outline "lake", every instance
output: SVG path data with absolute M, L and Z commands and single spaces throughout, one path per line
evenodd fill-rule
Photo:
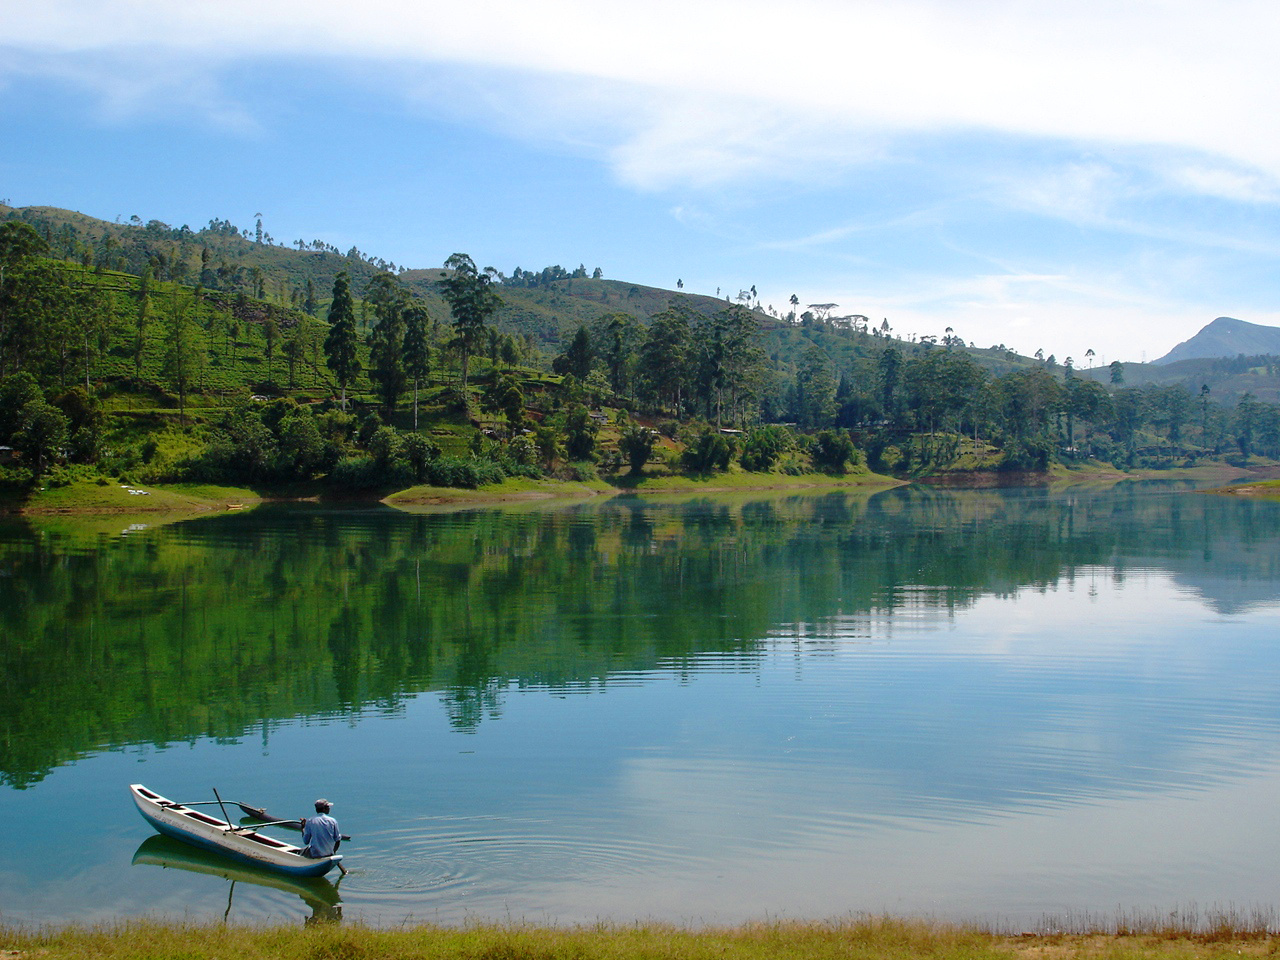
M 0 812 L 8 829 L 0 870 L 0 923 L 96 922 L 136 916 L 293 922 L 338 913 L 370 924 L 659 920 L 691 925 L 888 912 L 1030 930 L 1058 918 L 1224 907 L 1271 910 L 1280 843 L 1274 827 L 1280 777 L 1280 505 L 1198 494 L 1179 484 L 1130 484 L 1099 491 L 897 489 L 798 496 L 765 494 L 663 501 L 623 498 L 571 505 L 411 513 L 384 507 L 275 506 L 163 525 L 99 519 L 0 522 Z M 350 875 L 297 885 L 154 839 L 127 795 L 133 781 L 180 801 L 243 800 L 282 816 L 308 815 L 317 796 L 333 799 Z

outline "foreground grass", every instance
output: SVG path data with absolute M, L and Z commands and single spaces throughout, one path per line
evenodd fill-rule
M 1064 960 L 1068 958 L 1105 958 L 1109 960 L 1203 960 L 1274 956 L 1280 941 L 1265 932 L 1232 928 L 1200 933 L 1155 930 L 1147 933 L 1092 933 L 1007 936 L 971 929 L 886 919 L 867 919 L 827 923 L 771 923 L 721 929 L 691 929 L 663 926 L 550 928 L 519 925 L 457 929 L 423 927 L 389 930 L 322 924 L 309 927 L 243 927 L 235 925 L 131 923 L 96 929 L 71 928 L 36 932 L 0 928 L 0 957 L 93 958 L 133 960 L 156 958 L 235 958 L 239 960 L 521 960 L 826 960 Z

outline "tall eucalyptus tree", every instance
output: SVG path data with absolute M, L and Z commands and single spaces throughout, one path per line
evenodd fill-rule
M 429 318 L 425 305 L 419 300 L 413 300 L 403 310 L 404 327 L 403 356 L 406 373 L 413 385 L 413 393 L 414 431 L 418 429 L 419 394 L 420 385 L 430 374 L 431 353 L 427 338 L 427 325 Z
M 445 261 L 444 266 L 449 272 L 438 284 L 451 309 L 455 334 L 452 345 L 460 355 L 462 389 L 465 397 L 470 357 L 483 346 L 488 320 L 501 304 L 501 300 L 494 289 L 496 272 L 491 266 L 479 271 L 470 256 L 456 252 Z
M 357 339 L 354 306 L 350 292 L 348 275 L 344 270 L 335 277 L 332 301 L 329 312 L 330 329 L 325 339 L 324 346 L 327 365 L 337 378 L 341 394 L 341 406 L 345 412 L 347 386 L 361 372 L 362 366 L 357 355 Z

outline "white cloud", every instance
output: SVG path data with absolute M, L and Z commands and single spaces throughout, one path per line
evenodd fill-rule
M 52 79 L 69 87 L 92 90 L 97 98 L 101 119 L 110 123 L 123 123 L 142 117 L 199 117 L 203 122 L 233 133 L 251 136 L 259 132 L 259 123 L 248 107 L 226 96 L 209 70 L 185 60 L 171 51 L 148 51 L 136 53 L 132 63 L 124 64 L 108 53 L 92 51 L 78 53 L 40 54 L 20 50 L 11 52 L 0 68 L 0 80 L 29 77 Z
M 996 194 L 1013 206 L 1083 224 L 1103 225 L 1111 222 L 1118 198 L 1133 199 L 1135 185 L 1125 180 L 1117 169 L 1106 163 L 1085 161 L 1070 163 L 1038 173 L 1034 176 L 1009 179 L 999 184 Z
M 1167 147 L 1225 158 L 1239 170 L 1188 167 L 1175 178 L 1183 187 L 1217 196 L 1270 195 L 1280 170 L 1280 130 L 1259 119 L 1277 115 L 1280 89 L 1274 82 L 1273 52 L 1280 37 L 1280 7 L 1268 3 L 1224 0 L 1209 8 L 1194 2 L 999 2 L 995 0 L 899 0 L 893 3 L 799 0 L 783 5 L 775 0 L 654 0 L 643 6 L 582 0 L 480 0 L 467 5 L 377 0 L 362 3 L 226 0 L 212 16 L 206 6 L 147 0 L 95 3 L 83 0 L 0 0 L 5 47 L 43 56 L 113 54 L 122 64 L 156 50 L 210 65 L 273 56 L 420 65 L 452 64 L 497 71 L 486 78 L 509 91 L 542 77 L 543 115 L 560 116 L 593 98 L 604 147 L 622 181 L 640 186 L 701 185 L 867 159 L 850 148 L 860 132 L 981 131 L 1059 140 Z
M 1280 202 L 1280 178 L 1273 175 L 1221 165 L 1211 166 L 1204 163 L 1178 164 L 1166 174 L 1172 182 L 1197 194 L 1250 204 L 1261 204 L 1274 205 Z
M 1252 207 L 1273 207 L 1280 202 L 1280 177 L 1202 156 L 1191 158 L 1183 151 L 1159 152 L 1144 148 L 1108 162 L 1096 158 L 1025 166 L 1017 171 L 989 177 L 986 198 L 993 205 L 1061 220 L 1080 227 L 1199 248 L 1214 248 L 1270 257 L 1280 256 L 1280 241 L 1267 218 L 1256 224 L 1243 212 Z M 1179 206 L 1185 201 L 1207 201 L 1215 206 Z

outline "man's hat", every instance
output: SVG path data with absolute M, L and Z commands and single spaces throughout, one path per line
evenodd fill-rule
M 326 811 L 332 808 L 331 802 L 322 798 L 315 801 L 315 808 L 319 811 Z

